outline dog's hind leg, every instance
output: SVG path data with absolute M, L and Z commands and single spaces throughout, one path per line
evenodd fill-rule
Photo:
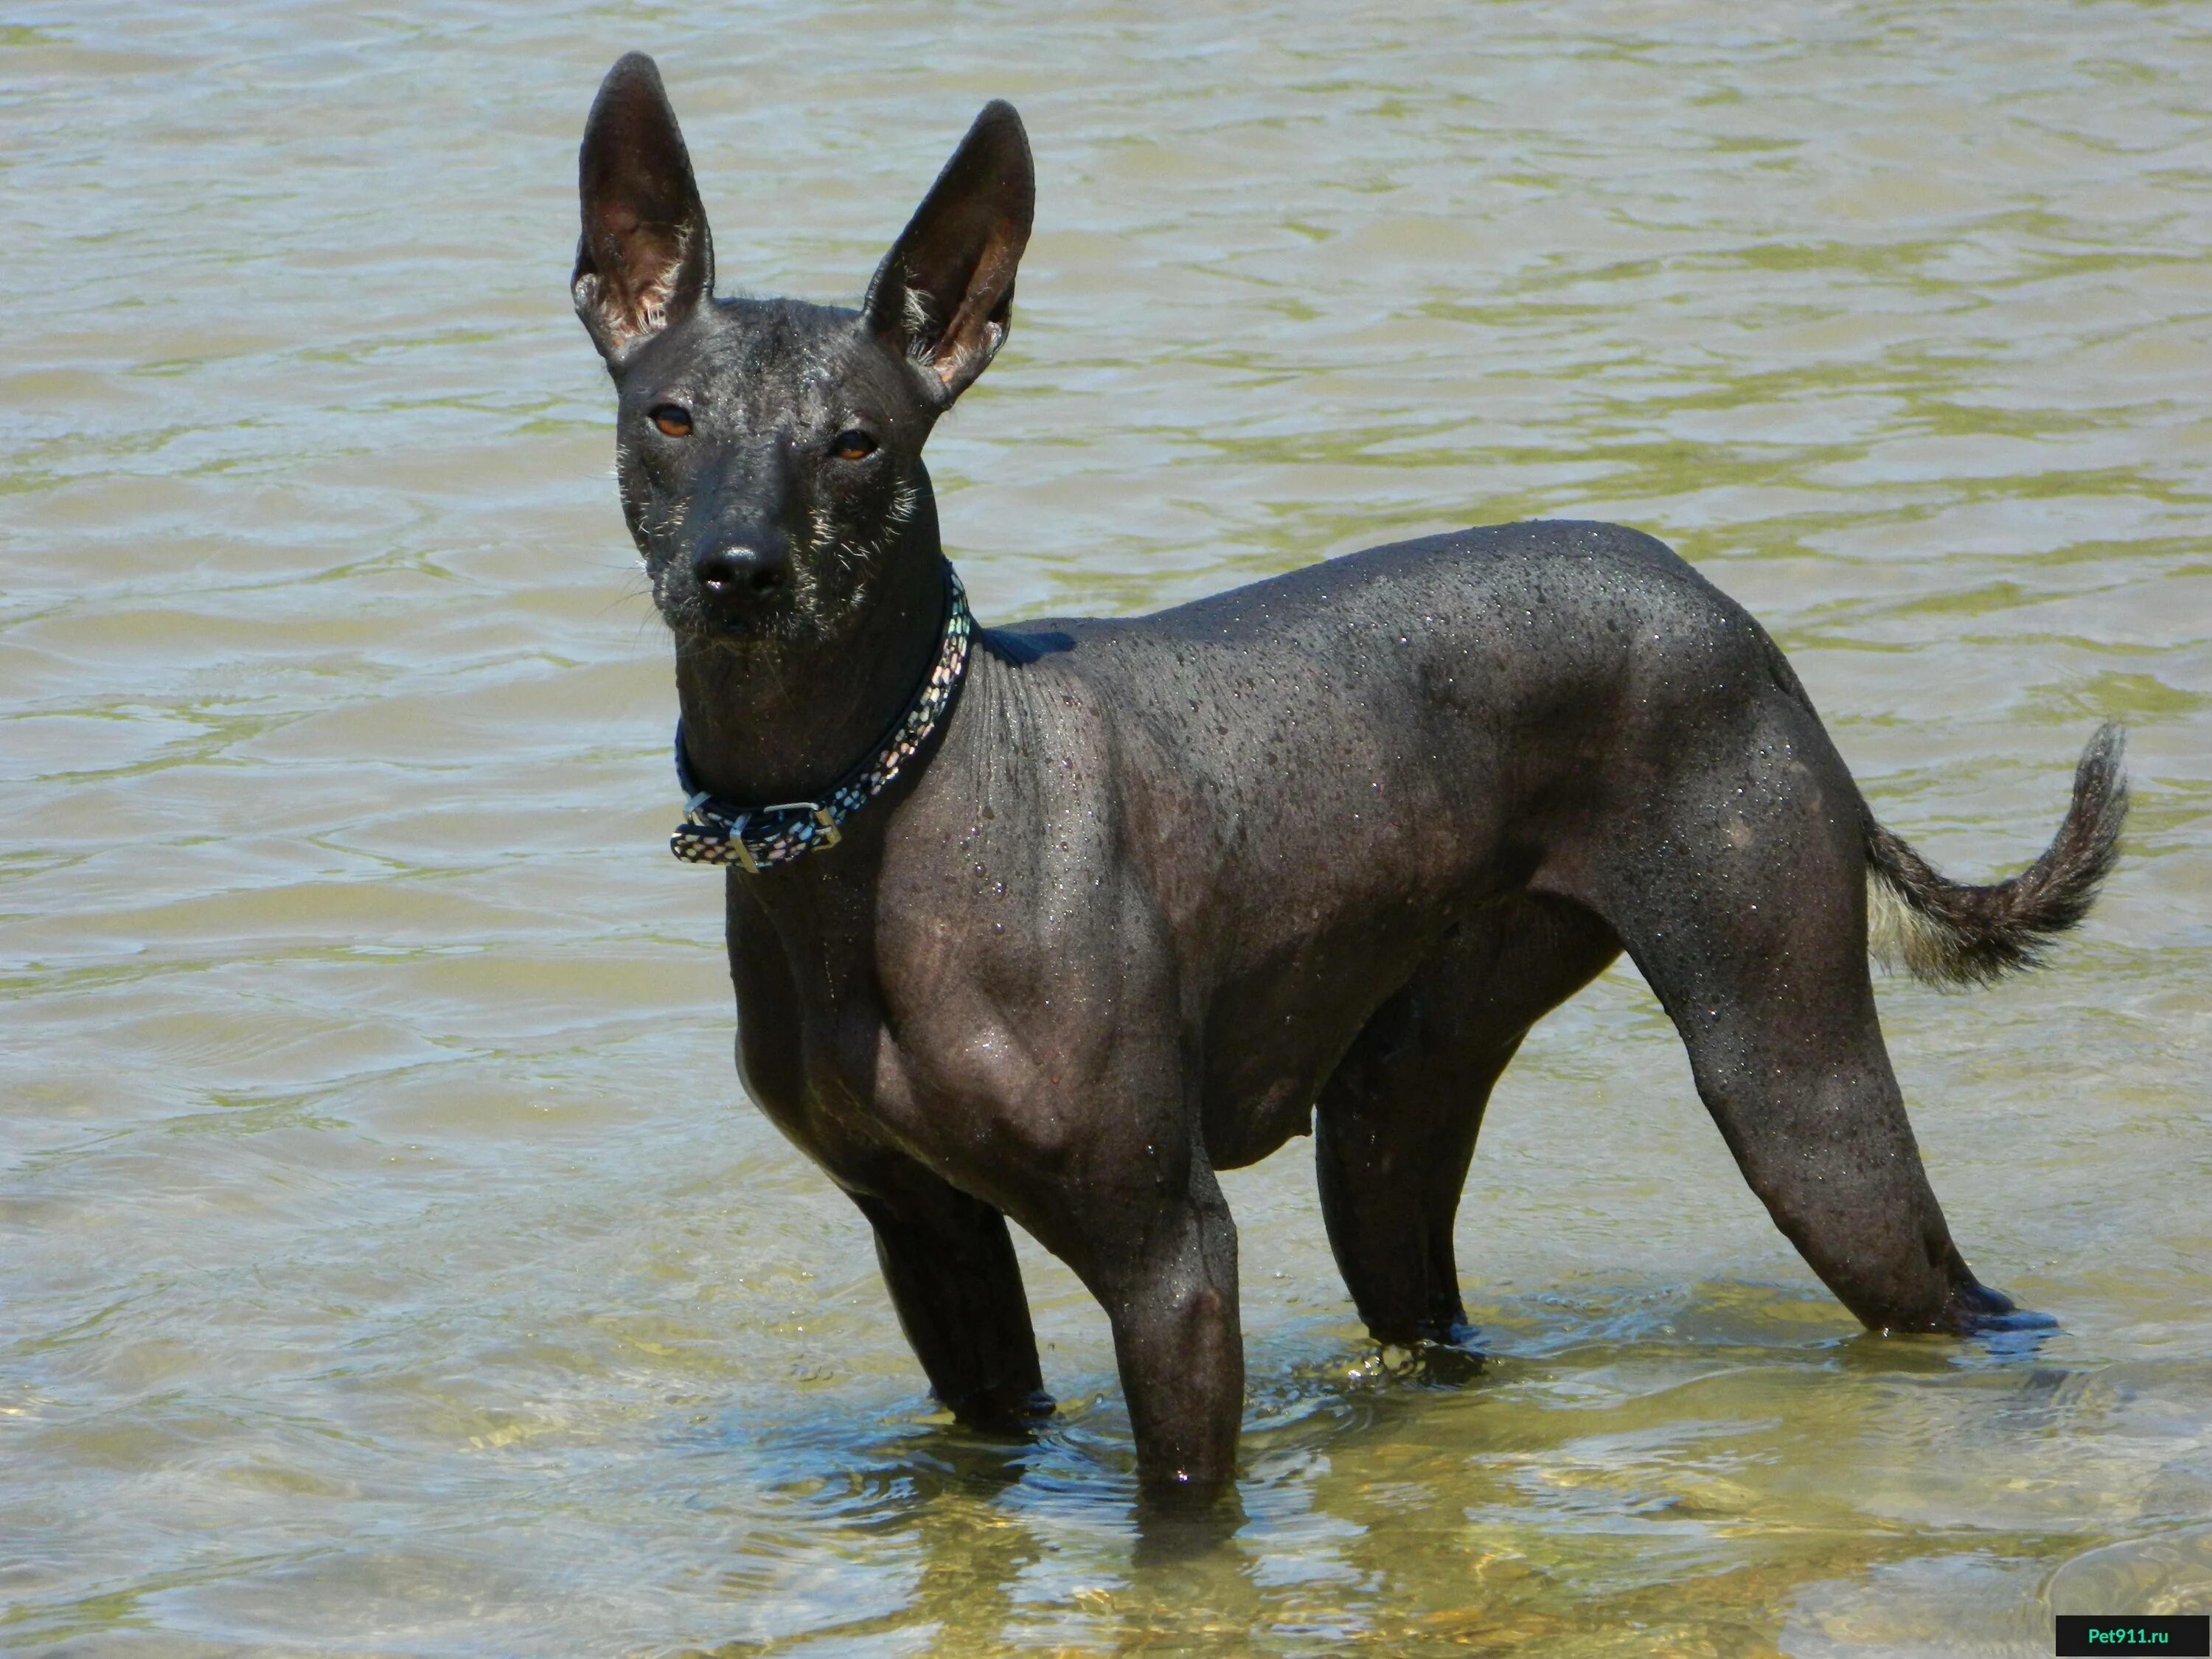
M 874 1231 L 878 1260 L 899 1320 L 939 1401 L 963 1423 L 987 1430 L 1013 1430 L 1048 1412 L 1028 1304 L 1005 1217 L 991 1206 L 959 1191 L 920 1166 L 902 1164 L 894 1170 L 874 1171 L 869 1191 L 851 1194 Z
M 1669 776 L 1636 805 L 1636 833 L 1614 835 L 1589 859 L 1577 887 L 1613 925 L 1686 1044 L 1698 1089 L 1750 1185 L 1813 1269 L 1851 1312 L 1872 1329 L 1966 1331 L 2012 1310 L 2009 1301 L 1978 1284 L 1955 1247 L 1925 1173 L 1881 1037 L 1867 963 L 1865 806 L 1810 710 L 1779 698 L 1766 700 L 1707 743 L 1684 744 Z
M 1531 1024 L 1600 972 L 1620 949 L 1608 927 L 1589 912 L 1563 901 L 1522 896 L 1471 917 L 1371 1018 L 1324 1087 L 1316 1106 L 1316 1161 L 1322 1200 L 1331 1246 L 1363 1320 L 1378 1342 L 1399 1346 L 1455 1340 L 1464 1322 L 1452 1237 L 1455 1212 L 1490 1091 Z

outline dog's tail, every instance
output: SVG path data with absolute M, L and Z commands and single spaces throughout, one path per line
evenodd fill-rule
M 2118 839 L 2128 807 L 2128 790 L 2120 764 L 2124 737 L 2119 726 L 2107 723 L 2093 736 L 2077 765 L 2069 808 L 2054 841 L 2033 865 L 2008 880 L 1984 887 L 1957 883 L 1942 876 L 1898 836 L 1869 818 L 1866 847 L 1869 866 L 1869 945 L 1876 960 L 1933 984 L 1959 986 L 1984 983 L 2041 962 L 2050 939 L 2082 921 L 2117 858 Z

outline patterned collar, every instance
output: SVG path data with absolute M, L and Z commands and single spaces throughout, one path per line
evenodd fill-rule
M 889 786 L 935 729 L 963 678 L 975 626 L 960 581 L 948 560 L 944 566 L 947 601 L 940 645 L 932 670 L 902 717 L 884 742 L 818 802 L 795 802 L 752 808 L 740 807 L 699 788 L 689 768 L 680 717 L 672 747 L 678 780 L 686 797 L 686 818 L 671 836 L 671 852 L 680 860 L 698 864 L 738 864 L 752 873 L 838 844 L 844 821 Z

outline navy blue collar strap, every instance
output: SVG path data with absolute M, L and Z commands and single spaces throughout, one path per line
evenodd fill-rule
M 937 659 L 915 700 L 886 739 L 818 802 L 797 802 L 750 808 L 736 805 L 699 788 L 690 769 L 680 717 L 672 747 L 678 782 L 686 797 L 686 816 L 671 836 L 671 852 L 682 861 L 713 865 L 737 864 L 754 872 L 837 844 L 845 821 L 890 784 L 939 723 L 963 678 L 975 627 L 961 584 L 949 561 L 945 565 L 946 612 Z

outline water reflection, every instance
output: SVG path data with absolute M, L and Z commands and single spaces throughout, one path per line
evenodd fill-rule
M 1995 1528 L 1977 1492 L 1996 1469 L 2022 1489 L 2095 1427 L 2102 1403 L 2212 1387 L 2212 1367 L 2179 1366 L 2151 1385 L 2036 1365 L 2014 1354 L 1964 1363 L 1959 1344 L 1846 1333 L 1778 1340 L 1796 1308 L 1750 1286 L 1685 1285 L 1675 1319 L 1649 1310 L 1625 1341 L 1598 1318 L 1486 1359 L 1463 1354 L 1446 1382 L 1418 1358 L 1355 1344 L 1255 1380 L 1238 1502 L 1206 1516 L 1149 1514 L 1138 1504 L 1124 1431 L 1112 1407 L 1087 1401 L 1024 1446 L 975 1437 L 935 1417 L 898 1419 L 864 1444 L 814 1416 L 783 1429 L 724 1425 L 790 1474 L 773 1492 L 880 1571 L 892 1559 L 911 1587 L 893 1608 L 725 1642 L 714 1653 L 762 1653 L 927 1632 L 926 1652 L 954 1655 L 1076 1641 L 1086 1650 L 1138 1652 L 1212 1638 L 1231 1651 L 1243 1632 L 1384 1653 L 1590 1640 L 1595 1629 L 1624 1633 L 1591 1651 L 1667 1650 L 1668 1643 L 1765 1642 L 1776 1609 L 1813 1584 L 1811 1629 L 1850 1629 L 1870 1605 L 1844 1589 L 1900 1569 L 1921 1606 L 1957 1606 L 1963 1585 L 1990 1594 L 2025 1561 L 2057 1561 L 2066 1546 L 2042 1533 L 2032 1504 Z M 1894 1442 L 1905 1454 L 1835 1487 L 1806 1463 L 1806 1437 L 1856 1448 Z M 1961 1577 L 1926 1556 L 1926 1530 L 1971 1514 L 1978 1545 Z M 757 1578 L 730 1574 L 725 1591 L 757 1610 L 789 1610 L 789 1595 Z M 2180 1563 L 2194 1534 L 2114 1560 Z M 1868 1524 L 1893 1497 L 1917 1510 L 1917 1524 Z M 2195 1468 L 2161 1472 L 2173 1493 L 2202 1496 Z M 2076 1565 L 2056 1583 L 2099 1582 Z M 1540 1399 L 1547 1414 L 1533 1437 L 1529 1407 Z

